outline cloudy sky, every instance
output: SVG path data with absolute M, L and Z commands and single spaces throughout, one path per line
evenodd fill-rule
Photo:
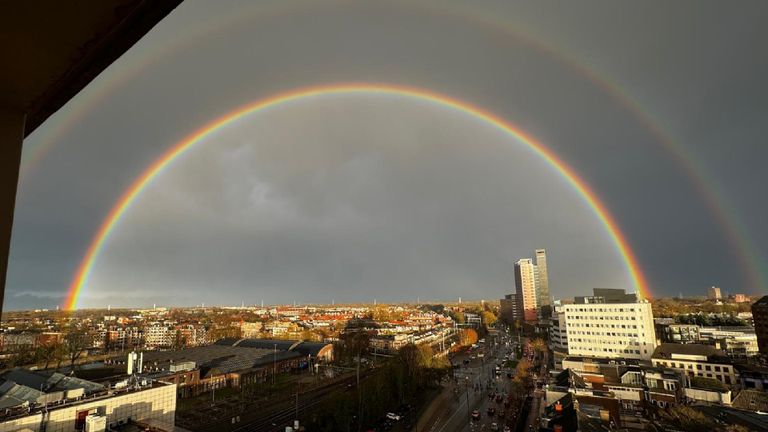
M 471 2 L 222 1 L 208 2 L 188 0 L 26 140 L 4 308 L 52 307 L 61 302 L 95 232 L 127 186 L 167 149 L 204 124 L 244 104 L 297 88 L 355 81 L 404 85 L 440 93 L 479 106 L 519 126 L 570 165 L 594 190 L 614 216 L 636 254 L 654 295 L 700 294 L 712 284 L 728 292 L 764 293 L 768 248 L 768 175 L 764 166 L 768 158 L 768 27 L 768 7 L 762 2 L 740 2 L 738 10 L 718 2 Z M 402 96 L 358 93 L 307 98 L 249 115 L 212 134 L 164 170 L 134 202 L 97 258 L 80 307 L 294 302 L 447 300 L 457 298 L 498 298 L 513 289 L 513 262 L 544 246 L 548 251 L 552 293 L 557 299 L 586 293 L 593 287 L 633 288 L 621 257 L 594 212 L 559 173 L 524 144 L 479 119 L 435 103 Z

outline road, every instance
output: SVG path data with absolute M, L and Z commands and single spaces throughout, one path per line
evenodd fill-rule
M 452 362 L 463 366 L 455 370 L 455 380 L 446 383 L 443 393 L 433 404 L 419 421 L 417 431 L 440 432 L 467 432 L 490 431 L 491 423 L 497 423 L 501 431 L 506 420 L 498 418 L 498 411 L 506 410 L 503 403 L 488 398 L 489 393 L 507 395 L 511 388 L 510 380 L 507 376 L 509 370 L 503 369 L 497 378 L 495 372 L 495 367 L 511 348 L 505 346 L 506 337 L 500 334 L 496 341 L 488 337 L 485 345 L 481 350 L 485 357 L 470 359 L 465 355 L 455 357 Z M 480 419 L 475 421 L 469 420 L 473 410 L 480 412 Z M 496 415 L 488 415 L 488 407 L 494 407 Z M 469 364 L 463 365 L 464 359 L 469 360 Z
M 544 390 L 539 389 L 537 386 L 533 393 L 533 398 L 531 402 L 531 406 L 526 421 L 526 430 L 538 430 L 539 420 L 543 409 L 542 405 L 542 401 L 545 396 Z M 548 368 L 547 368 L 549 357 L 549 353 L 546 349 L 541 356 L 540 361 L 540 366 L 533 380 L 542 379 L 546 380 L 548 377 Z

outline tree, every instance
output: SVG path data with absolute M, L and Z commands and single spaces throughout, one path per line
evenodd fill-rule
M 67 353 L 67 357 L 70 362 L 71 371 L 74 371 L 74 366 L 76 361 L 84 352 L 88 345 L 88 336 L 85 330 L 77 328 L 73 328 L 65 335 L 65 352 Z
M 492 326 L 497 320 L 498 319 L 496 315 L 492 312 L 488 310 L 486 310 L 482 312 L 482 319 L 483 323 L 487 326 Z
M 533 339 L 529 342 L 531 347 L 536 351 L 541 353 L 542 352 L 547 349 L 547 345 L 543 339 L 539 338 L 534 338 L 536 339 Z
M 39 346 L 36 350 L 36 356 L 38 361 L 43 361 L 44 365 L 43 370 L 47 369 L 50 365 L 58 360 L 62 357 L 63 347 L 62 343 L 51 343 Z
M 466 324 L 466 320 L 463 312 L 453 311 L 451 314 L 453 320 L 458 324 Z
M 463 346 L 470 346 L 478 342 L 478 336 L 477 332 L 473 329 L 462 329 L 460 333 L 460 344 Z

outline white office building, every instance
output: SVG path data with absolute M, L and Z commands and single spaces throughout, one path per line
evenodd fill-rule
M 567 338 L 567 347 L 569 355 L 576 356 L 634 359 L 650 360 L 656 346 L 656 341 L 651 304 L 645 301 L 634 303 L 594 303 L 563 305 L 562 311 L 565 318 Z

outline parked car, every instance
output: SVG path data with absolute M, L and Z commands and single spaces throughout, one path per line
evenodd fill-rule
M 480 419 L 480 414 L 478 410 L 474 410 L 471 415 L 472 420 L 477 421 L 481 420 Z

